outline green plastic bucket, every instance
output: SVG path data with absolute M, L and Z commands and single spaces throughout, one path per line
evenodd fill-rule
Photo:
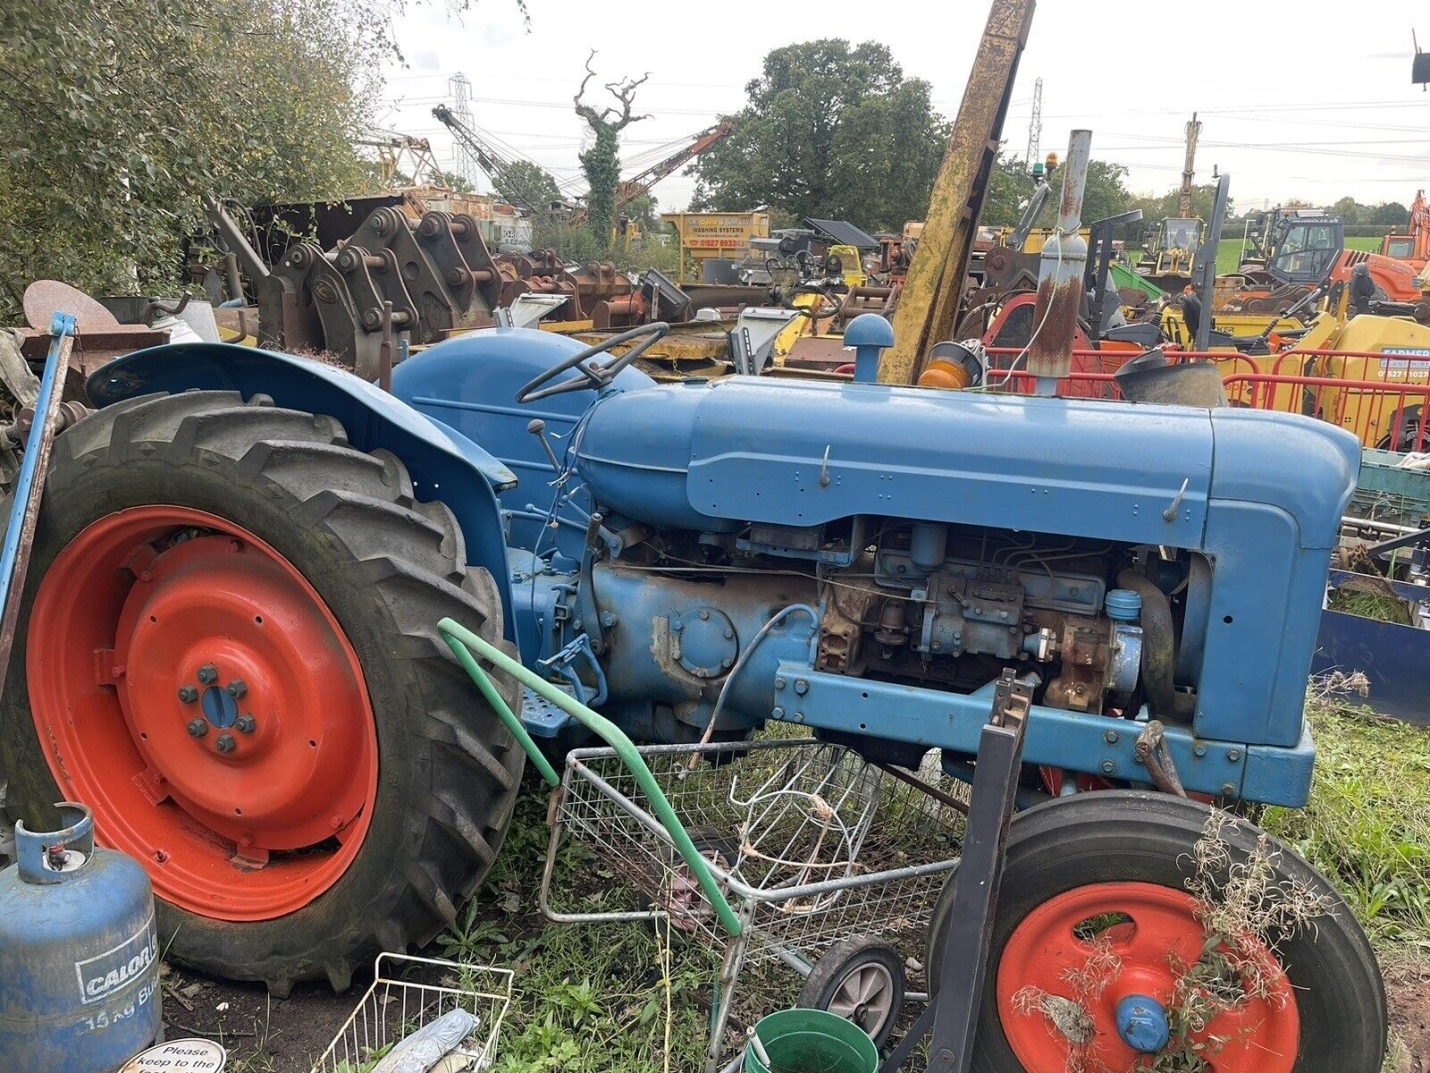
M 871 1039 L 854 1023 L 827 1011 L 812 1009 L 794 1008 L 766 1015 L 755 1027 L 755 1034 L 763 1045 L 770 1060 L 769 1067 L 759 1059 L 753 1046 L 747 1046 L 744 1068 L 745 1073 L 877 1073 L 879 1062 L 878 1050 Z

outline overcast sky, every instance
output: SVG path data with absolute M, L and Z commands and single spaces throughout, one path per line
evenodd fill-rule
M 1231 194 L 1242 209 L 1299 198 L 1322 204 L 1348 193 L 1363 202 L 1410 201 L 1418 187 L 1430 187 L 1430 95 L 1409 84 L 1413 28 L 1430 50 L 1430 4 L 1422 0 L 1370 0 L 1336 5 L 1274 0 L 1204 0 L 1200 4 L 1125 0 L 1039 0 L 1003 138 L 1017 156 L 1026 150 L 1035 78 L 1043 79 L 1041 152 L 1064 152 L 1071 128 L 1092 128 L 1094 157 L 1125 164 L 1133 192 L 1165 192 L 1179 183 L 1185 124 L 1195 109 L 1203 124 L 1196 166 L 1198 182 L 1210 181 L 1213 165 L 1232 175 Z M 460 21 L 443 17 L 440 4 L 408 10 L 398 29 L 408 66 L 388 71 L 381 126 L 431 140 L 443 165 L 453 160 L 449 133 L 430 115 L 432 106 L 453 101 L 448 79 L 459 72 L 471 80 L 474 122 L 514 155 L 536 160 L 574 194 L 584 191 L 577 160 L 585 126 L 570 107 L 590 47 L 601 82 L 651 72 L 637 99 L 638 110 L 653 116 L 626 129 L 622 172 L 629 175 L 745 101 L 744 90 L 769 48 L 826 35 L 882 42 L 891 48 L 905 75 L 930 81 L 936 110 L 951 118 L 958 108 L 989 6 L 984 0 L 878 3 L 827 0 L 811 6 L 765 2 L 599 4 L 574 0 L 529 0 L 531 26 L 525 30 L 511 0 L 481 0 Z M 683 209 L 695 184 L 677 172 L 654 189 L 663 210 Z

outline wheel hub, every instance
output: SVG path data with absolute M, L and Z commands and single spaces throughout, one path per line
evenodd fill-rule
M 877 1035 L 890 1011 L 892 1000 L 893 981 L 883 967 L 876 964 L 867 964 L 859 967 L 843 981 L 829 1006 L 829 1011 L 854 1022 L 871 1035 Z
M 335 644 L 337 636 L 314 611 L 307 594 L 293 587 L 290 569 L 253 545 L 222 534 L 192 538 L 163 551 L 144 570 L 125 600 L 116 629 L 114 660 L 129 669 L 116 684 L 120 705 L 148 764 L 163 778 L 172 796 L 209 828 L 249 850 L 292 850 L 319 843 L 350 823 L 362 808 L 365 787 L 331 776 L 357 762 L 364 727 L 342 716 L 361 708 L 360 682 Z M 197 708 L 212 730 L 195 738 L 184 727 Z M 185 705 L 177 698 L 180 686 L 191 683 L 200 691 L 196 705 Z M 231 733 L 241 715 L 251 716 L 253 728 L 248 734 Z M 191 668 L 190 676 L 176 683 L 173 668 Z
M 1074 1067 L 1121 1069 L 1140 1068 L 1141 1055 L 1193 1053 L 1208 1056 L 1214 1073 L 1291 1073 L 1296 1060 L 1300 1030 L 1296 997 L 1283 972 L 1269 973 L 1255 992 L 1235 976 L 1226 984 L 1235 994 L 1216 1000 L 1188 974 L 1205 957 L 1207 939 L 1195 899 L 1185 891 L 1146 882 L 1090 884 L 1051 897 L 1022 920 L 1004 945 L 997 972 L 998 1015 L 1008 1044 L 1027 1073 L 1062 1073 Z M 1177 1003 L 1194 1005 L 1202 1017 L 1201 1027 L 1174 1039 L 1171 1033 Z M 1262 946 L 1257 954 L 1274 965 L 1274 956 Z
M 335 618 L 297 569 L 275 550 L 225 519 L 180 506 L 149 506 L 120 511 L 92 523 L 59 553 L 42 581 L 31 623 L 28 662 L 32 708 L 57 782 L 95 809 L 97 830 L 104 842 L 148 862 L 157 893 L 184 908 L 223 919 L 265 919 L 299 908 L 342 875 L 365 834 L 376 792 L 377 742 L 360 663 Z
M 1154 998 L 1138 994 L 1128 994 L 1117 1003 L 1115 1014 L 1118 1032 L 1123 1041 L 1134 1050 L 1142 1054 L 1155 1054 L 1161 1052 L 1167 1045 L 1171 1037 L 1166 1008 Z
M 215 685 L 208 685 L 198 697 L 204 717 L 211 726 L 221 729 L 227 729 L 235 724 L 239 715 L 238 702 L 230 691 Z

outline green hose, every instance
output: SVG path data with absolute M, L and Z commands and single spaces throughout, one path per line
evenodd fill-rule
M 539 770 L 548 785 L 556 787 L 560 779 L 474 657 L 473 652 L 577 720 L 608 744 L 633 775 L 713 909 L 724 928 L 732 937 L 741 934 L 742 925 L 717 882 L 707 860 L 696 849 L 689 836 L 633 742 L 617 726 L 450 618 L 443 618 L 438 624 L 439 632 L 464 669 Z

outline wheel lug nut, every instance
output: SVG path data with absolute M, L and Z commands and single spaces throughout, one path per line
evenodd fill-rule
M 251 734 L 256 728 L 256 721 L 251 713 L 244 713 L 237 718 L 234 725 L 236 730 L 244 734 Z
M 197 670 L 196 677 L 201 684 L 208 685 L 213 684 L 216 680 L 218 676 L 218 672 L 217 668 L 214 664 L 210 663 L 202 666 Z
M 193 738 L 200 738 L 206 735 L 208 731 L 208 722 L 203 719 L 194 719 L 187 724 L 187 731 Z
M 185 704 L 191 704 L 198 700 L 198 692 L 196 688 L 191 685 L 182 685 L 178 690 L 178 699 Z
M 225 754 L 232 752 L 236 747 L 236 742 L 232 735 L 226 733 L 219 736 L 215 744 L 218 751 Z
M 246 695 L 247 691 L 246 683 L 239 679 L 234 679 L 227 685 L 226 690 L 229 695 L 235 699 L 239 699 Z

